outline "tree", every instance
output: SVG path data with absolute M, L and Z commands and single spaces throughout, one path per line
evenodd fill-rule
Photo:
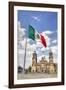
M 26 75 L 28 73 L 28 69 L 26 69 L 25 71 Z
M 31 66 L 28 67 L 28 72 L 31 72 Z

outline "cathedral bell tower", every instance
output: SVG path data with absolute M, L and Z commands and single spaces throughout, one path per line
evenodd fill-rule
M 53 53 L 51 49 L 50 48 L 49 55 L 49 62 L 52 63 L 53 63 Z
M 35 50 L 34 53 L 32 55 L 32 66 L 36 64 L 37 62 L 37 55 Z

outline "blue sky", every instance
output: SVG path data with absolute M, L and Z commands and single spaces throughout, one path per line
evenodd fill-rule
M 28 11 L 24 10 L 26 11 L 22 10 L 18 10 L 18 15 L 17 13 L 18 17 L 17 15 L 18 19 L 18 22 L 20 22 L 21 27 L 19 28 L 25 28 L 26 31 L 28 31 L 28 27 L 29 25 L 33 26 L 34 30 L 35 29 L 40 33 L 46 33 L 50 40 L 49 42 L 49 44 L 50 42 L 49 47 L 53 47 L 51 48 L 53 49 L 55 54 L 55 58 L 57 59 L 57 19 L 58 21 L 57 16 L 57 12 L 50 12 L 46 11 L 48 12 L 44 11 Z M 46 48 L 47 49 L 43 48 L 43 47 L 44 46 L 40 47 L 42 45 L 37 45 L 36 52 L 37 50 L 38 56 L 40 56 L 44 55 L 48 56 L 48 50 L 50 49 Z M 34 48 L 35 46 L 35 42 L 33 42 L 33 41 L 29 39 L 28 42 L 29 40 L 28 44 L 32 46 L 31 48 Z M 29 59 L 26 61 L 31 62 L 31 60 Z M 24 32 L 25 34 L 25 31 L 22 31 L 22 34 Z M 22 30 L 24 29 L 20 29 Z M 22 40 L 21 42 L 23 42 Z
M 39 11 L 28 11 L 24 10 L 26 11 L 22 10 L 18 10 L 18 21 L 20 21 L 22 27 L 26 28 L 26 30 L 28 30 L 28 26 L 31 25 L 40 33 L 44 31 L 48 31 L 46 30 L 53 32 L 55 32 L 51 35 L 48 36 L 52 39 L 57 39 L 57 12 L 53 12 Z
M 23 27 L 25 27 L 28 31 L 28 25 L 32 25 L 34 28 L 40 32 L 44 31 L 45 30 L 56 31 L 57 29 L 57 12 L 47 12 L 43 11 L 45 12 L 35 11 L 28 11 L 18 10 L 18 21 L 20 21 Z M 37 17 L 37 18 L 36 19 L 36 17 Z

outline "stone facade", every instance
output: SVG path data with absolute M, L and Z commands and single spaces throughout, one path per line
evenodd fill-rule
M 36 73 L 34 72 L 43 73 L 56 73 L 57 71 L 57 63 L 54 63 L 53 58 L 53 54 L 51 50 L 50 49 L 49 56 L 49 61 L 45 59 L 47 58 L 43 57 L 42 58 L 38 63 L 37 60 L 37 55 L 35 51 L 34 52 L 32 56 L 32 65 L 31 72 Z

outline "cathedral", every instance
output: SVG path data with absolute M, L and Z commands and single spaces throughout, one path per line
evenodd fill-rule
M 38 62 L 37 61 L 37 55 L 35 50 L 34 53 L 32 55 L 32 63 L 31 72 L 33 73 L 37 73 L 35 72 L 40 73 L 49 73 L 50 74 L 57 73 L 57 63 L 54 63 L 53 58 L 53 53 L 50 49 L 49 53 L 49 57 L 47 61 L 45 57 L 41 57 L 43 58 Z

